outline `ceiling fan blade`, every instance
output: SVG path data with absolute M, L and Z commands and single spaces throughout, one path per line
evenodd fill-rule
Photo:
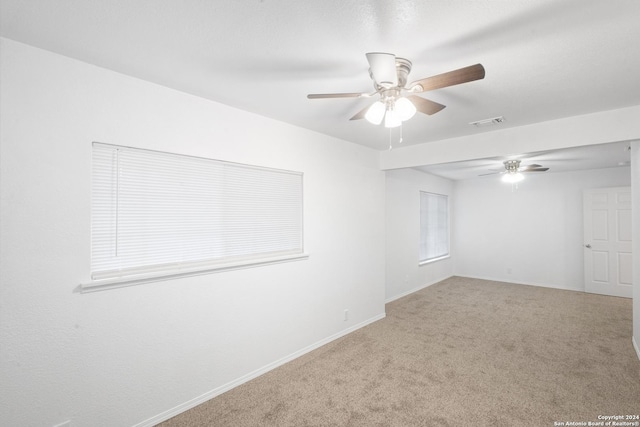
M 541 165 L 537 164 L 529 164 L 531 165 L 526 165 L 519 168 L 518 170 L 521 172 L 526 171 L 528 170 L 542 167 Z
M 432 115 L 440 111 L 446 107 L 446 106 L 430 100 L 420 97 L 416 95 L 410 95 L 405 97 L 412 102 L 416 108 L 420 112 L 428 115 Z
M 466 67 L 412 82 L 408 89 L 418 92 L 421 92 L 433 90 L 456 85 L 485 78 L 485 70 L 481 63 Z
M 371 106 L 370 105 L 361 110 L 352 117 L 351 116 L 350 120 L 356 120 L 363 119 Z
M 317 99 L 338 98 L 355 98 L 369 96 L 369 94 L 365 93 L 330 93 L 326 94 L 308 94 L 307 97 L 309 99 Z
M 543 172 L 549 170 L 549 168 L 547 167 L 543 168 L 535 168 L 519 171 L 522 172 L 527 172 L 525 173 L 532 172 Z
M 479 176 L 485 176 L 498 174 L 502 174 L 505 172 L 503 171 L 501 172 L 493 172 L 481 174 L 477 175 Z
M 380 86 L 387 88 L 398 86 L 398 79 L 396 67 L 396 60 L 395 55 L 387 53 L 373 52 L 365 54 L 370 66 L 369 71 L 374 81 Z

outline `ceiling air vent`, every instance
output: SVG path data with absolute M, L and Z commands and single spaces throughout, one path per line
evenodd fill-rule
M 477 127 L 482 127 L 491 126 L 503 123 L 506 119 L 502 116 L 498 116 L 500 117 L 489 118 L 489 119 L 480 120 L 473 122 L 468 123 Z

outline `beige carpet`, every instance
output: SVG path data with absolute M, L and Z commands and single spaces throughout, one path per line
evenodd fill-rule
M 165 422 L 161 426 L 531 426 L 554 426 L 554 422 L 595 422 L 602 415 L 640 414 L 640 364 L 631 342 L 632 300 L 544 288 L 454 277 L 386 305 L 387 317 L 310 353 Z

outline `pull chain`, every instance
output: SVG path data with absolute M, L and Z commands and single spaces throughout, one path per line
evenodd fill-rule
M 393 128 L 389 128 L 389 151 L 392 150 L 392 136 Z M 398 143 L 401 144 L 403 141 L 403 126 L 401 121 L 399 132 L 400 132 L 399 139 Z

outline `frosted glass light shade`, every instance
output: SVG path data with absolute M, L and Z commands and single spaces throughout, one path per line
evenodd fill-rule
M 507 173 L 503 175 L 502 180 L 503 182 L 510 183 L 516 183 L 521 181 L 524 179 L 524 175 L 518 172 L 514 173 Z
M 364 118 L 371 123 L 377 125 L 379 125 L 384 117 L 386 108 L 385 104 L 380 101 L 378 101 L 370 106 Z
M 416 108 L 414 104 L 409 100 L 405 98 L 399 98 L 395 103 L 395 109 L 394 109 L 396 116 L 400 121 L 404 121 L 408 120 L 414 116 L 416 112 Z
M 392 128 L 400 126 L 402 124 L 402 120 L 400 120 L 395 110 L 387 110 L 385 117 L 385 122 L 384 124 L 386 128 Z

